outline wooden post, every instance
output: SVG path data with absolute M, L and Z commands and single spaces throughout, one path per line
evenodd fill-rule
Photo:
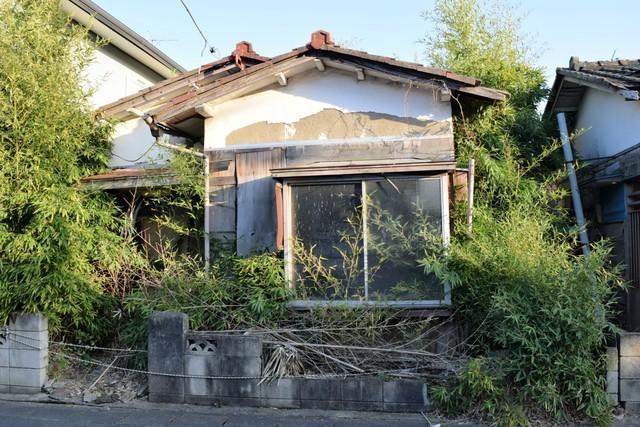
M 467 199 L 468 203 L 467 210 L 467 231 L 470 236 L 472 234 L 473 220 L 473 207 L 474 199 L 473 201 L 474 191 L 475 167 L 475 159 L 470 159 L 468 164 L 467 187 Z

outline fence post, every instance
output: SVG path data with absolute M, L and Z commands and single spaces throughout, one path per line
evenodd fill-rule
M 185 313 L 169 312 L 159 312 L 153 314 L 149 320 L 148 343 L 148 372 L 168 373 L 178 375 L 184 375 L 184 363 L 185 339 L 188 328 L 188 317 Z M 149 392 L 149 401 L 160 402 L 184 403 L 184 388 L 185 382 L 183 377 L 164 376 L 148 374 Z
M 9 323 L 0 333 L 0 393 L 29 394 L 39 393 L 47 379 L 48 359 L 48 322 L 46 317 L 39 313 L 18 313 L 12 315 Z

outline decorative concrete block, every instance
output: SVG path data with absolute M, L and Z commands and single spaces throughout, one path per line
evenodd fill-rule
M 619 383 L 619 377 L 618 372 L 614 371 L 608 371 L 607 374 L 607 392 L 610 393 L 618 393 Z
M 607 370 L 610 371 L 618 371 L 619 369 L 619 356 L 617 347 L 607 347 L 606 351 L 607 359 Z
M 48 320 L 42 313 L 17 313 L 19 314 L 12 315 L 9 324 L 9 330 L 25 332 L 33 332 L 48 331 Z
M 619 335 L 619 356 L 633 356 L 640 357 L 640 333 L 626 332 Z
M 631 379 L 640 379 L 640 357 L 622 356 L 624 357 L 620 357 L 619 367 L 620 369 L 619 374 L 620 378 Z
M 621 379 L 619 382 L 619 390 L 620 400 L 624 402 L 640 402 L 640 379 Z
M 175 375 L 184 375 L 184 365 L 185 339 L 188 328 L 188 317 L 185 313 L 165 312 L 153 313 L 149 320 L 148 351 L 148 371 L 158 373 L 165 373 Z M 148 374 L 149 400 L 156 401 L 180 403 L 184 401 L 184 388 L 185 382 L 183 377 L 177 377 Z

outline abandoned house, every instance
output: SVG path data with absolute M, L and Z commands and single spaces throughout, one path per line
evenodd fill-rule
M 626 277 L 633 285 L 623 297 L 624 311 L 620 321 L 627 330 L 640 331 L 640 211 L 640 93 L 640 60 L 627 60 L 584 62 L 573 56 L 567 68 L 557 68 L 555 81 L 545 111 L 546 117 L 553 118 L 559 113 L 564 113 L 569 130 L 575 133 L 573 144 L 577 159 L 581 165 L 577 173 L 578 183 L 588 228 L 588 237 L 591 242 L 607 237 L 614 242 L 614 260 L 626 266 Z
M 349 289 L 329 294 L 310 288 L 301 306 L 335 299 L 357 303 L 383 298 L 401 306 L 432 307 L 449 303 L 451 294 L 434 282 L 424 292 L 400 291 L 397 284 L 410 285 L 416 274 L 415 269 L 391 261 L 379 267 L 380 249 L 389 237 L 380 223 L 380 212 L 408 223 L 416 212 L 422 212 L 444 243 L 450 234 L 449 207 L 454 197 L 457 175 L 452 116 L 464 111 L 470 114 L 481 105 L 506 100 L 507 93 L 484 87 L 475 78 L 335 46 L 328 32 L 316 31 L 308 44 L 272 58 L 257 55 L 249 42 L 239 42 L 230 56 L 173 77 L 102 107 L 99 111 L 107 118 L 119 121 L 114 140 L 114 151 L 135 160 L 125 164 L 114 158 L 113 172 L 87 178 L 87 183 L 113 192 L 173 183 L 165 147 L 204 153 L 206 180 L 204 259 L 215 256 L 213 241 L 228 244 L 241 256 L 265 250 L 283 250 L 287 277 L 298 286 L 308 285 L 295 253 L 299 244 L 350 282 Z M 346 271 L 344 255 L 352 256 L 351 271 Z

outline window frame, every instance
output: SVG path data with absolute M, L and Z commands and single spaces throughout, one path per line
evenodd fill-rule
M 445 248 L 449 245 L 450 237 L 449 196 L 449 173 L 433 174 L 404 174 L 364 175 L 345 176 L 284 178 L 282 183 L 283 195 L 284 252 L 285 268 L 285 275 L 288 284 L 291 288 L 295 287 L 294 277 L 293 258 L 291 249 L 292 231 L 292 217 L 291 188 L 297 185 L 317 185 L 340 184 L 351 182 L 359 182 L 362 187 L 362 198 L 367 196 L 367 182 L 381 179 L 439 179 L 441 194 L 441 216 L 443 244 Z M 351 307 L 376 306 L 386 306 L 400 308 L 428 308 L 447 307 L 451 305 L 451 290 L 449 284 L 443 283 L 444 299 L 438 300 L 408 300 L 368 301 L 368 251 L 367 242 L 368 228 L 366 204 L 363 204 L 363 230 L 364 262 L 365 300 L 295 300 L 290 303 L 290 308 L 302 310 L 320 306 L 344 306 Z

